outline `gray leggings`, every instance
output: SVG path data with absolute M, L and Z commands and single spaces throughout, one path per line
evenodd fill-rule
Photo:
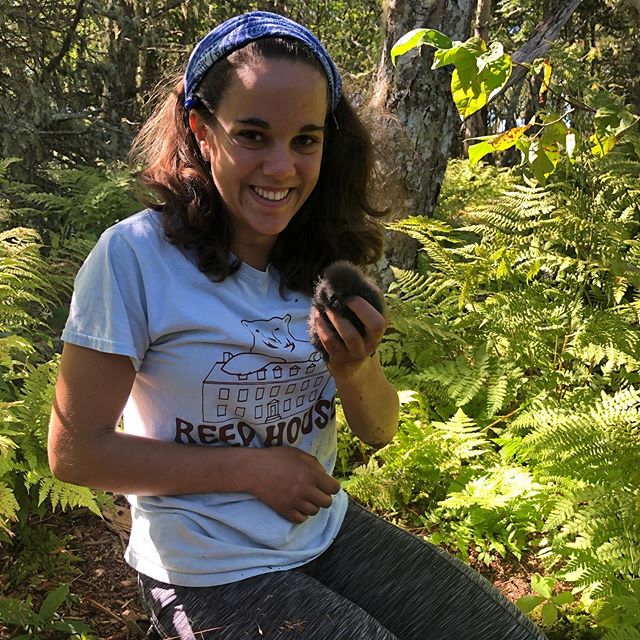
M 492 585 L 471 568 L 438 548 L 386 522 L 350 501 L 345 521 L 335 541 L 321 556 L 299 569 L 269 573 L 226 585 L 198 588 L 174 586 L 139 575 L 142 599 L 155 629 L 162 638 L 230 640 L 290 640 L 545 640 L 545 635 Z

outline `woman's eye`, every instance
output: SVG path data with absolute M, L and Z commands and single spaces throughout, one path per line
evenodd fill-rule
M 237 133 L 235 137 L 240 141 L 245 144 L 255 145 L 260 144 L 264 142 L 264 138 L 262 134 L 257 131 L 250 131 L 241 131 Z
M 294 142 L 296 146 L 308 148 L 312 148 L 316 145 L 320 144 L 321 140 L 313 136 L 302 135 L 295 138 Z

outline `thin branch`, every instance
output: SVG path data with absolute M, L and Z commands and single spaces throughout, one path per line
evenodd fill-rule
M 82 11 L 85 0 L 77 0 L 74 17 L 69 27 L 69 29 L 62 44 L 61 48 L 56 57 L 51 60 L 43 71 L 43 76 L 47 76 L 57 67 L 69 50 L 79 22 L 82 16 Z
M 190 0 L 173 0 L 172 2 L 168 2 L 165 6 L 157 10 L 152 14 L 142 20 L 144 22 L 155 19 L 177 7 L 182 6 L 188 4 Z

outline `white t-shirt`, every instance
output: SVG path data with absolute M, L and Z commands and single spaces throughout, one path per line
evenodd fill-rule
M 123 416 L 126 433 L 193 446 L 295 446 L 315 456 L 330 474 L 336 460 L 335 384 L 325 365 L 308 340 L 306 325 L 310 308 L 309 296 L 289 291 L 284 299 L 279 295 L 279 274 L 270 265 L 264 273 L 243 263 L 238 272 L 216 284 L 197 268 L 194 255 L 167 242 L 157 213 L 147 209 L 111 227 L 102 236 L 79 271 L 63 340 L 77 345 L 129 356 L 138 372 Z M 132 509 L 132 531 L 125 557 L 134 569 L 155 579 L 182 586 L 207 586 L 232 582 L 265 572 L 294 568 L 321 554 L 337 535 L 346 511 L 346 495 L 342 492 L 333 497 L 333 505 L 296 526 L 250 494 L 237 492 L 160 496 L 128 496 Z

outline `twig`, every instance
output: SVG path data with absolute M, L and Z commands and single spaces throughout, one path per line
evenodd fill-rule
M 481 429 L 482 432 L 491 428 L 497 424 L 506 420 L 516 413 L 520 411 L 519 407 L 509 413 L 503 416 L 501 416 L 493 422 Z
M 78 0 L 75 9 L 75 14 L 70 26 L 69 30 L 62 44 L 59 52 L 54 59 L 51 60 L 44 70 L 43 75 L 46 76 L 50 74 L 59 64 L 69 50 L 79 22 L 81 18 L 83 5 L 86 0 Z
M 95 608 L 107 614 L 119 622 L 128 626 L 126 620 L 114 612 L 112 610 L 89 597 L 82 597 L 85 601 Z

